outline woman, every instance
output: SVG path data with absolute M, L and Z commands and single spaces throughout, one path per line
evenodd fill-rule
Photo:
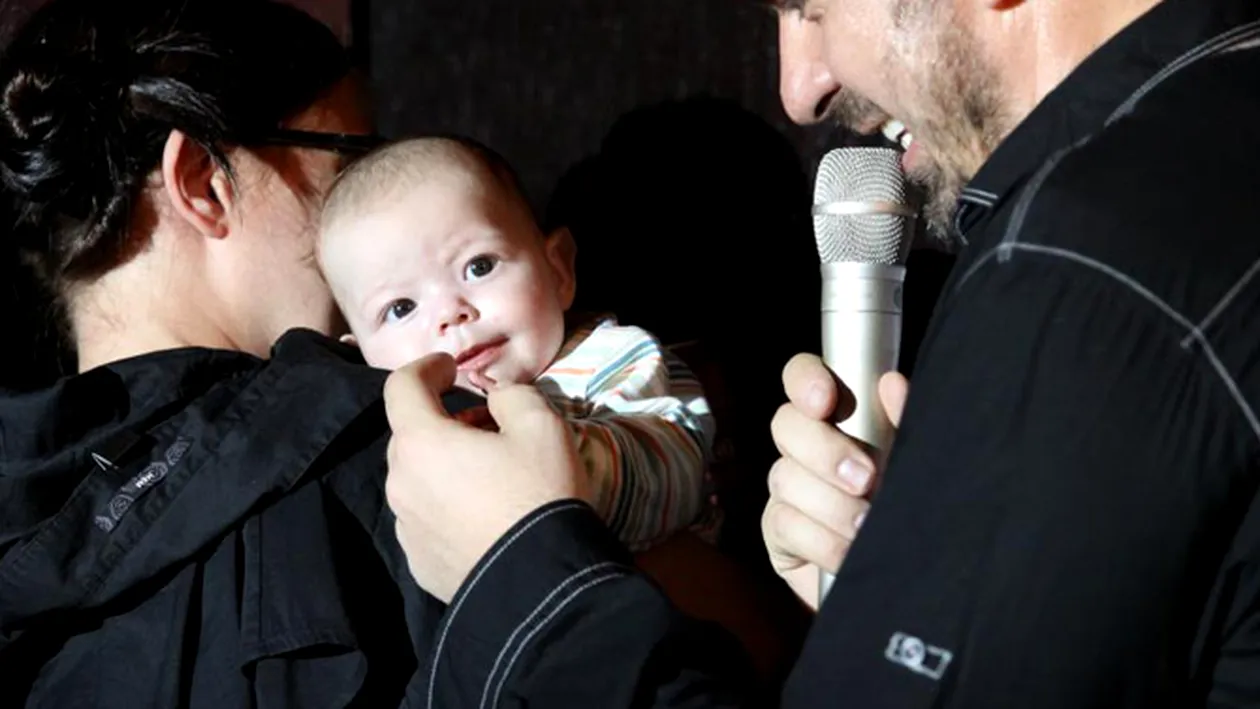
M 336 308 L 311 259 L 313 213 L 323 192 L 366 127 L 345 53 L 329 30 L 296 10 L 264 0 L 130 0 L 123 6 L 94 0 L 53 0 L 17 34 L 0 65 L 0 178 L 12 219 L 3 233 L 58 297 L 81 372 L 43 391 L 0 400 L 0 706 L 385 706 L 402 702 L 442 608 L 411 583 L 382 494 L 386 428 L 379 402 L 382 378 L 325 336 L 339 328 Z

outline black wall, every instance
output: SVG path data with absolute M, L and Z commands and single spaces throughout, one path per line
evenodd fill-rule
M 380 126 L 390 134 L 458 129 L 494 145 L 519 166 L 535 200 L 544 204 L 555 182 L 570 165 L 597 148 L 614 121 L 628 111 L 657 102 L 702 94 L 731 99 L 769 123 L 809 162 L 838 138 L 826 129 L 802 130 L 789 123 L 778 102 L 775 18 L 771 11 L 753 0 L 547 0 L 472 3 L 461 0 L 361 0 L 356 13 L 366 20 L 371 71 L 377 85 Z

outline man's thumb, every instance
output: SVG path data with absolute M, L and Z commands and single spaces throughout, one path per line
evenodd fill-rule
M 456 372 L 454 361 L 448 353 L 434 353 L 395 370 L 387 379 L 384 388 L 384 398 L 388 420 L 395 431 L 409 422 L 424 418 L 449 417 L 441 401 L 441 395 L 453 386 Z
M 505 433 L 543 426 L 559 426 L 561 421 L 559 416 L 541 392 L 534 386 L 517 384 L 506 386 L 490 391 L 487 396 L 487 408 L 501 431 Z
M 881 377 L 878 383 L 878 392 L 880 400 L 888 417 L 894 428 L 899 426 L 908 394 L 909 382 L 903 375 L 897 372 L 888 372 Z

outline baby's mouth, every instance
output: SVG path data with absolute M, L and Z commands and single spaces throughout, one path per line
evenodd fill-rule
M 507 341 L 507 337 L 499 337 L 470 347 L 456 355 L 455 360 L 458 369 L 462 371 L 483 369 L 497 359 L 503 346 Z

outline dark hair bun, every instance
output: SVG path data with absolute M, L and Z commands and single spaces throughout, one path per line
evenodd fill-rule
M 168 135 L 177 129 L 204 148 L 219 163 L 230 170 L 224 150 L 306 108 L 348 71 L 346 53 L 329 29 L 300 11 L 271 0 L 127 0 L 125 9 L 104 0 L 48 0 L 17 33 L 0 60 L 0 185 L 3 189 L 7 223 L 0 226 L 0 238 L 14 244 L 57 285 L 63 281 L 89 277 L 118 262 L 126 247 L 132 209 L 147 175 L 158 167 Z
M 3 93 L 0 102 L 0 184 L 5 191 L 10 242 L 45 275 L 55 277 L 77 261 L 103 247 L 102 238 L 111 234 L 121 240 L 131 195 L 138 176 L 127 173 L 119 157 L 132 147 L 122 137 L 128 120 L 123 99 L 128 82 L 126 45 L 102 32 L 100 9 L 90 10 L 83 3 L 70 0 L 83 14 L 68 23 L 61 13 L 39 12 L 9 46 L 0 70 Z
M 3 111 L 13 138 L 26 141 L 39 141 L 45 139 L 52 132 L 57 116 L 58 103 L 65 98 L 57 95 L 55 79 L 29 71 L 21 71 L 11 78 L 4 91 Z

